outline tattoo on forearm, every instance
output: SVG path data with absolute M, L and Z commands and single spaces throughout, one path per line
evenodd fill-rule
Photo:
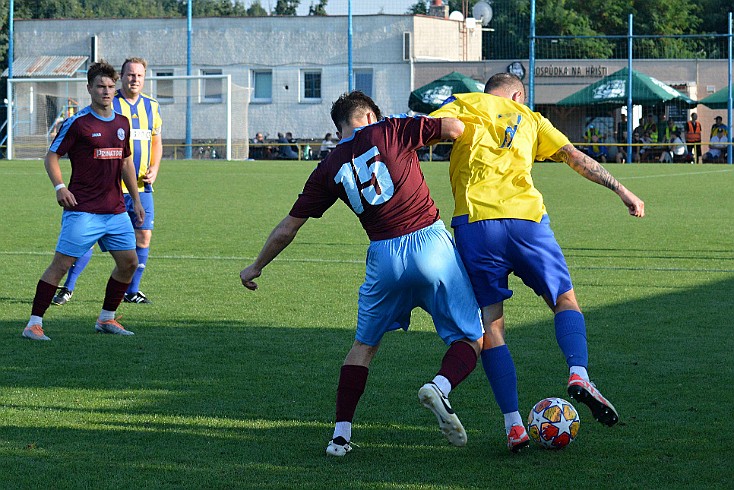
M 588 179 L 606 187 L 616 192 L 619 188 L 620 184 L 609 172 L 596 161 L 571 145 L 567 145 L 560 149 L 553 158 L 557 161 L 561 161 L 567 164 L 578 173 Z

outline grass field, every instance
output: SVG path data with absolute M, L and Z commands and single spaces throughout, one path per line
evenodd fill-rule
M 53 342 L 30 342 L 19 336 L 29 315 L 36 282 L 50 261 L 59 228 L 60 211 L 41 162 L 0 162 L 0 349 L 0 488 L 353 488 L 396 489 L 524 488 L 731 488 L 734 477 L 733 423 L 734 169 L 728 166 L 674 165 L 609 165 L 611 172 L 646 201 L 648 217 L 633 220 L 616 196 L 559 164 L 537 164 L 534 179 L 545 196 L 555 233 L 564 249 L 587 320 L 592 378 L 620 411 L 620 424 L 610 429 L 593 421 L 586 407 L 579 406 L 582 424 L 578 440 L 565 450 L 551 453 L 534 447 L 516 456 L 505 450 L 502 419 L 480 367 L 452 395 L 452 402 L 469 433 L 466 448 L 450 448 L 437 430 L 434 417 L 417 402 L 417 389 L 434 375 L 445 349 L 425 312 L 415 311 L 411 331 L 388 334 L 375 361 L 355 421 L 353 440 L 358 446 L 346 459 L 328 459 L 323 453 L 332 431 L 336 383 L 341 363 L 353 339 L 357 292 L 363 278 L 366 237 L 346 206 L 338 204 L 322 219 L 309 221 L 290 248 L 264 271 L 258 292 L 245 291 L 237 274 L 255 256 L 273 226 L 287 214 L 313 163 L 164 161 L 156 188 L 156 222 L 151 257 L 142 287 L 155 304 L 120 306 L 124 325 L 137 334 L 130 338 L 96 335 L 93 330 L 112 260 L 97 252 L 68 305 L 49 309 L 43 326 Z M 522 413 L 546 396 L 565 396 L 566 366 L 554 339 L 551 313 L 534 294 L 514 279 L 515 295 L 506 305 L 509 344 L 517 365 Z M 426 164 L 423 169 L 445 220 L 452 210 L 445 163 Z

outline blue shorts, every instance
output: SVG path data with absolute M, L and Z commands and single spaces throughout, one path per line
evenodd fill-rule
M 134 210 L 133 201 L 129 194 L 125 193 L 124 196 L 127 212 L 133 225 L 134 229 L 147 230 L 154 230 L 154 207 L 153 192 L 139 192 L 141 203 L 145 211 L 145 216 L 143 224 L 140 226 L 137 225 L 137 218 Z
M 483 333 L 478 307 L 468 277 L 451 238 L 441 220 L 413 233 L 391 239 L 370 242 L 367 254 L 365 283 L 359 289 L 357 330 L 356 337 L 358 341 L 371 346 L 378 345 L 386 332 L 399 329 L 408 330 L 412 310 L 419 306 L 431 315 L 437 332 L 446 344 L 463 339 L 474 341 L 482 337 Z
M 61 229 L 57 245 L 56 251 L 65 255 L 78 258 L 84 255 L 97 241 L 102 251 L 132 250 L 136 248 L 135 234 L 130 220 L 126 213 L 114 214 L 98 214 L 64 210 L 62 216 Z
M 549 298 L 555 306 L 558 296 L 573 288 L 567 265 L 561 249 L 554 236 L 548 216 L 544 215 L 540 223 L 528 220 L 514 219 L 500 219 L 484 220 L 471 223 L 456 218 L 452 221 L 457 248 L 468 272 L 478 303 L 482 307 L 498 303 L 512 297 L 512 291 L 508 287 L 508 274 L 513 273 L 537 294 Z

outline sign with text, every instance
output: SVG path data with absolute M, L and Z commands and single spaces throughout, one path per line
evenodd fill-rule
M 561 65 L 549 65 L 545 66 L 535 66 L 535 77 L 591 77 L 600 78 L 608 75 L 608 68 L 605 66 L 597 65 L 583 66 Z

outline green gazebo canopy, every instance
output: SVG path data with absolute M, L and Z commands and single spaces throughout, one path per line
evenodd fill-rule
M 439 108 L 447 98 L 455 94 L 475 92 L 483 92 L 485 85 L 469 77 L 457 72 L 453 72 L 410 92 L 408 107 L 415 112 L 427 114 Z
M 729 86 L 727 86 L 722 89 L 708 96 L 703 99 L 699 100 L 699 103 L 705 105 L 710 108 L 715 109 L 727 109 L 729 92 Z
M 563 106 L 601 106 L 614 107 L 625 106 L 627 102 L 628 69 L 624 68 L 559 101 L 556 105 Z M 666 84 L 656 79 L 638 71 L 632 69 L 632 104 L 637 105 L 644 105 L 649 106 L 673 102 L 677 102 L 690 107 L 694 106 L 698 103 Z

